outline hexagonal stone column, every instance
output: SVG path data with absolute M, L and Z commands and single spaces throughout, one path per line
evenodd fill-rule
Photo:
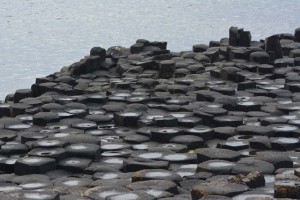
M 56 163 L 55 159 L 50 158 L 36 157 L 25 157 L 17 160 L 14 166 L 15 174 L 18 175 L 37 174 L 43 174 L 49 171 L 57 169 L 56 168 Z

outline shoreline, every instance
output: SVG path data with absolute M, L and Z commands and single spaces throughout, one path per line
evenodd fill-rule
M 232 26 L 229 30 L 229 37 L 206 44 L 196 44 L 191 51 L 173 52 L 167 49 L 167 42 L 139 39 L 129 48 L 116 46 L 106 49 L 99 47 L 92 48 L 89 55 L 58 72 L 37 79 L 30 89 L 21 89 L 5 97 L 5 102 L 0 104 L 1 149 L 0 170 L 0 199 L 83 199 L 180 199 L 246 199 L 246 197 L 283 198 L 300 199 L 300 193 L 300 97 L 300 27 L 293 34 L 285 33 L 273 35 L 259 41 L 251 41 L 251 32 Z

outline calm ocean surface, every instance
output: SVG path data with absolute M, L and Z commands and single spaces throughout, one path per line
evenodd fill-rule
M 208 44 L 210 40 L 218 40 L 223 37 L 228 37 L 228 30 L 230 26 L 238 26 L 251 31 L 253 40 L 257 40 L 273 34 L 286 32 L 293 33 L 295 28 L 300 27 L 300 0 L 280 0 L 208 0 L 160 0 L 155 1 L 151 0 L 86 0 L 0 0 L 0 99 L 4 99 L 7 94 L 12 93 L 17 89 L 28 88 L 34 83 L 36 77 L 42 77 L 59 70 L 63 67 L 77 61 L 89 53 L 90 48 L 94 46 L 101 46 L 105 48 L 116 45 L 129 47 L 137 38 L 144 38 L 149 40 L 168 41 L 168 49 L 175 51 L 190 50 L 194 44 L 201 43 Z

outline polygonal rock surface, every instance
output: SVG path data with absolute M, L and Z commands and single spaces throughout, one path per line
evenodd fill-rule
M 199 183 L 201 184 L 195 186 L 192 191 L 191 193 L 192 195 L 192 199 L 198 199 L 204 196 L 211 195 L 221 195 L 229 197 L 231 197 L 237 194 L 242 193 L 250 189 L 246 186 L 247 185 L 233 183 L 225 182 L 210 182 L 206 183 Z
M 49 123 L 55 122 L 59 121 L 60 118 L 58 114 L 51 112 L 40 112 L 36 114 L 33 117 L 33 123 L 36 125 L 44 126 L 48 124 Z
M 35 157 L 26 157 L 17 160 L 14 167 L 15 171 L 15 174 L 19 175 L 34 174 L 43 174 L 51 170 L 55 170 L 56 168 L 56 162 L 55 160 L 51 158 Z
M 209 199 L 255 199 L 288 198 L 299 199 L 300 128 L 300 59 L 299 55 L 300 28 L 296 29 L 294 34 L 284 33 L 273 35 L 258 41 L 251 41 L 251 33 L 241 28 L 231 27 L 229 31 L 229 37 L 203 44 L 197 44 L 186 51 L 174 52 L 167 49 L 167 42 L 151 41 L 139 39 L 128 48 L 117 46 L 106 49 L 94 47 L 85 58 L 46 77 L 37 78 L 31 89 L 21 89 L 7 96 L 4 102 L 0 102 L 0 199 L 59 199 L 64 200 L 111 199 L 162 199 L 166 200 Z

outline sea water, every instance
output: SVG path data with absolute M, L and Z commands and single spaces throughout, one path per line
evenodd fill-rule
M 106 48 L 116 45 L 128 47 L 134 43 L 139 38 L 144 38 L 153 41 L 168 41 L 168 49 L 175 51 L 191 50 L 193 45 L 199 43 L 207 44 L 212 40 L 218 40 L 224 37 L 228 37 L 228 30 L 230 26 L 237 26 L 251 31 L 253 40 L 258 40 L 277 33 L 293 33 L 296 27 L 300 27 L 300 1 L 296 0 L 283 1 L 279 0 L 251 0 L 247 1 L 231 0 L 162 0 L 158 1 L 146 0 L 141 1 L 135 0 L 91 0 L 87 1 L 81 0 L 0 0 L 0 99 L 4 99 L 7 94 L 12 93 L 17 89 L 29 88 L 34 82 L 36 77 L 42 77 L 60 70 L 63 66 L 67 66 L 89 54 L 89 50 L 96 45 Z

